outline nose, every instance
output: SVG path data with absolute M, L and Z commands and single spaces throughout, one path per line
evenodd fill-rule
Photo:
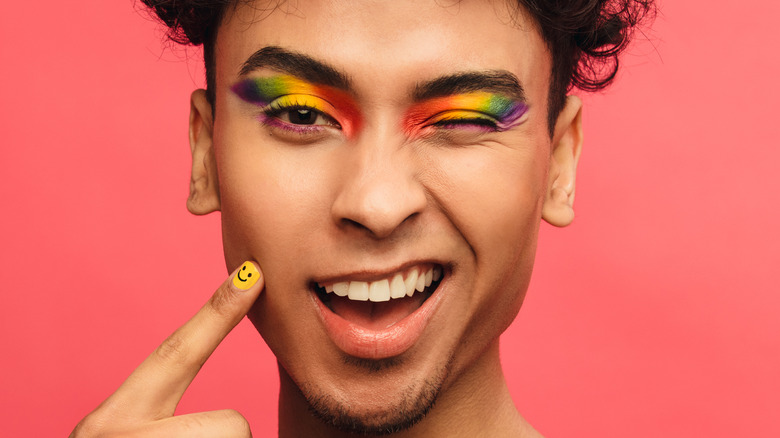
M 428 201 L 424 188 L 416 177 L 418 170 L 413 152 L 400 147 L 378 147 L 374 144 L 355 144 L 341 174 L 341 185 L 332 205 L 332 216 L 338 227 L 347 230 L 351 229 L 365 232 L 374 238 L 381 239 L 391 236 L 397 229 L 423 211 Z

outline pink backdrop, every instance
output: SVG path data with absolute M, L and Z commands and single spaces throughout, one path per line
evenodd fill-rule
M 585 97 L 587 141 L 579 176 L 576 222 L 568 229 L 543 228 L 536 271 L 524 309 L 503 340 L 503 358 L 516 404 L 533 425 L 550 437 L 780 436 L 780 297 L 775 265 L 780 262 L 777 164 L 780 160 L 776 129 L 780 61 L 773 31 L 780 4 L 772 1 L 716 3 L 702 0 L 664 2 L 648 43 L 638 45 L 624 61 L 619 81 L 607 94 Z M 79 419 L 104 399 L 165 336 L 190 316 L 224 278 L 218 215 L 198 219 L 185 212 L 189 159 L 186 131 L 189 92 L 202 81 L 198 54 L 163 49 L 160 27 L 134 10 L 131 0 L 9 2 L 0 15 L 0 108 L 1 146 L 0 309 L 0 414 L 4 436 L 65 436 Z M 273 357 L 246 320 L 208 362 L 179 407 L 181 412 L 235 407 L 249 419 L 256 437 L 275 434 L 277 381 Z M 171 274 L 179 277 L 179 287 L 165 288 Z

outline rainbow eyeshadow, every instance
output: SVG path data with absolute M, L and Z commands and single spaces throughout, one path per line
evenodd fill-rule
M 487 127 L 475 122 L 482 120 L 494 122 L 495 126 L 493 130 L 504 131 L 512 128 L 520 124 L 522 116 L 528 111 L 528 107 L 524 102 L 512 99 L 503 95 L 486 92 L 474 92 L 430 99 L 413 106 L 405 115 L 403 125 L 404 130 L 411 138 L 421 135 L 425 129 L 438 123 L 456 125 L 463 123 L 463 126 L 469 126 L 469 121 L 474 121 L 473 126 L 478 127 L 483 126 L 483 130 Z
M 245 79 L 234 84 L 231 89 L 236 95 L 246 102 L 265 107 L 280 103 L 284 107 L 289 106 L 283 102 L 302 101 L 304 105 L 331 117 L 337 121 L 345 134 L 349 137 L 359 129 L 360 121 L 360 115 L 352 98 L 345 92 L 333 87 L 311 83 L 290 75 L 275 75 L 277 76 Z

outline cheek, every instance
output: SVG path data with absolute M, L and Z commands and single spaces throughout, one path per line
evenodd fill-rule
M 469 330 L 474 336 L 491 339 L 504 331 L 519 311 L 531 276 L 541 215 L 541 207 L 546 184 L 547 162 L 545 143 L 538 147 L 516 148 L 493 148 L 486 150 L 465 150 L 449 155 L 447 160 L 440 161 L 439 172 L 450 186 L 442 190 L 442 202 L 450 214 L 450 219 L 473 251 L 475 262 L 474 285 L 471 297 L 474 311 Z
M 261 142 L 255 138 L 249 139 L 233 136 L 215 139 L 219 178 L 225 255 L 229 265 L 239 263 L 249 257 L 257 258 L 265 270 L 271 267 L 268 263 L 288 265 L 297 258 L 296 249 L 306 247 L 304 234 L 299 231 L 313 227 L 312 218 L 323 213 L 318 205 L 318 200 L 324 198 L 322 178 L 311 155 L 287 146 L 282 148 L 271 139 Z M 234 129 L 227 132 L 247 132 L 247 130 Z
M 436 173 L 441 180 L 446 182 L 441 185 L 438 196 L 450 214 L 450 218 L 479 258 L 515 261 L 519 250 L 534 242 L 541 214 L 541 203 L 546 172 L 546 158 L 534 148 L 528 147 L 520 148 L 498 147 L 481 149 L 477 147 L 449 151 L 436 161 L 438 165 Z

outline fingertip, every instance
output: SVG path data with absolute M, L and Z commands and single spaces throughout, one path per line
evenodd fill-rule
M 244 316 L 264 288 L 263 276 L 258 265 L 252 261 L 246 261 L 235 270 L 232 273 L 228 278 L 217 290 L 212 296 L 209 302 L 210 307 L 218 313 L 223 315 Z
M 252 261 L 246 261 L 234 272 L 231 284 L 238 291 L 243 292 L 248 290 L 259 283 L 262 288 L 262 274 L 258 265 Z

